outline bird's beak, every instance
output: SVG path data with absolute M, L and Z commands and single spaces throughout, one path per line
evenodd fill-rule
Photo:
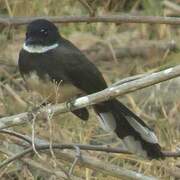
M 35 45 L 42 44 L 42 42 L 39 38 L 35 37 L 37 38 L 32 37 L 28 37 L 25 41 L 25 44 L 28 45 Z
M 34 42 L 36 42 L 34 38 L 30 37 L 26 39 L 25 42 L 26 45 L 32 45 L 36 43 Z

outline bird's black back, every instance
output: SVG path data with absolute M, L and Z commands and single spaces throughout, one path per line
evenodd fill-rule
M 20 53 L 19 60 L 19 68 L 22 75 L 30 73 L 34 71 L 43 79 L 46 74 L 53 80 L 58 82 L 62 81 L 66 82 L 70 82 L 83 91 L 88 94 L 96 92 L 105 89 L 107 86 L 105 81 L 102 75 L 93 63 L 90 62 L 86 56 L 69 41 L 62 38 L 59 43 L 59 47 L 55 49 L 48 51 L 44 53 L 30 53 L 22 49 Z

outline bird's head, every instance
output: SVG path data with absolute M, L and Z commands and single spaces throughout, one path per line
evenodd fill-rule
M 60 35 L 57 28 L 54 24 L 47 20 L 43 19 L 39 19 L 31 22 L 27 27 L 26 36 L 23 48 L 27 51 L 28 51 L 32 53 L 38 53 L 45 52 L 49 50 L 58 46 L 58 42 L 60 37 Z

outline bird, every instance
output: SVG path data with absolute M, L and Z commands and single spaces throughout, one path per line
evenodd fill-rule
M 84 95 L 87 95 L 101 91 L 109 87 L 108 86 L 102 74 L 99 70 L 85 55 L 85 54 L 72 43 L 61 35 L 57 26 L 49 20 L 43 19 L 36 19 L 29 23 L 26 30 L 25 41 L 19 53 L 18 65 L 20 73 L 21 74 L 29 89 L 37 92 L 49 102 L 56 102 L 61 103 L 70 101 L 74 98 L 80 97 Z M 137 115 L 115 98 L 95 104 L 92 106 L 102 127 L 105 131 L 114 133 L 119 137 L 130 152 L 147 159 L 164 159 L 165 156 L 160 145 L 159 145 L 157 137 L 152 129 Z M 89 118 L 89 113 L 87 107 L 75 110 L 71 112 L 82 120 L 86 122 Z

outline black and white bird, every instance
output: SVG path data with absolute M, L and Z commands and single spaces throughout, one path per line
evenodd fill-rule
M 64 102 L 76 97 L 97 92 L 107 88 L 107 85 L 101 73 L 93 63 L 74 45 L 69 41 L 62 37 L 58 31 L 57 27 L 49 21 L 44 19 L 39 19 L 31 22 L 27 27 L 27 29 L 25 41 L 19 55 L 19 59 L 18 63 L 20 72 L 30 89 L 39 93 L 50 102 L 58 101 L 59 103 Z M 120 102 L 116 99 L 112 99 L 92 106 L 93 107 L 102 126 L 107 132 L 115 132 L 119 138 L 120 137 L 129 151 L 138 155 L 152 159 L 163 159 L 164 155 L 161 150 L 158 140 L 152 129 L 151 129 L 136 115 Z M 88 110 L 84 108 L 77 110 L 71 112 L 83 120 L 87 120 L 89 116 Z M 57 93 L 57 86 L 58 88 L 58 97 L 53 96 Z

